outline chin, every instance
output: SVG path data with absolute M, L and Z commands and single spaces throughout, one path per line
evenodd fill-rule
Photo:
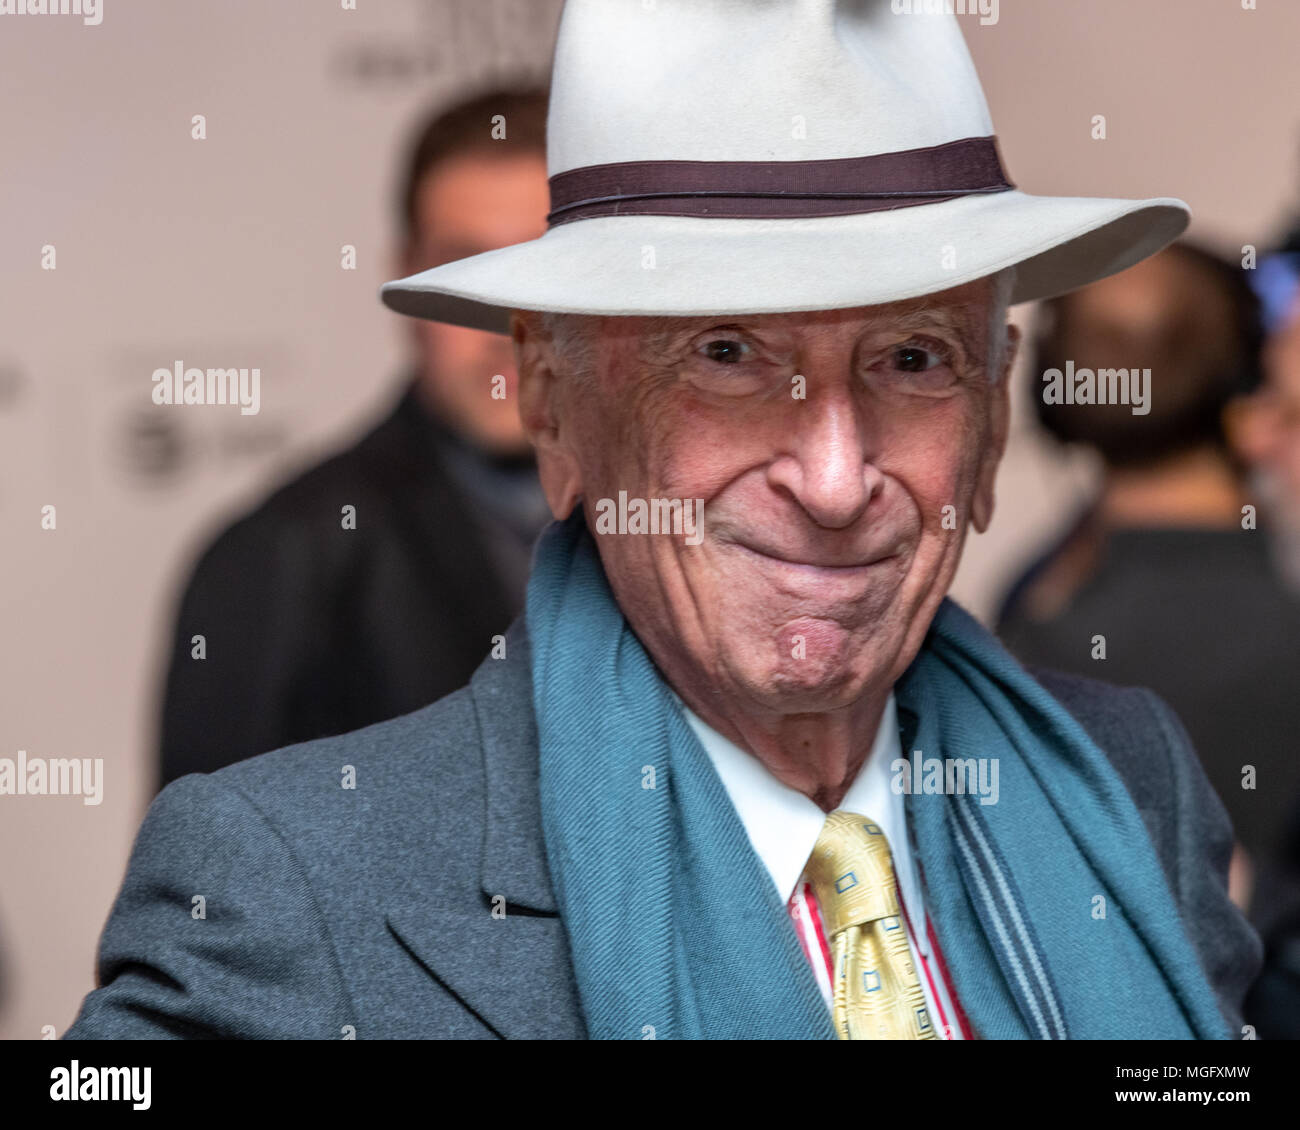
M 771 711 L 783 714 L 820 713 L 846 708 L 858 700 L 866 689 L 867 681 L 862 672 L 847 664 L 834 665 L 803 663 L 791 661 L 764 671 L 746 670 L 741 678 L 750 697 Z

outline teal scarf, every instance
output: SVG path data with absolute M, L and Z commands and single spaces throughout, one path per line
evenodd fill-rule
M 614 600 L 580 512 L 545 531 L 537 550 L 527 597 L 545 846 L 589 1033 L 594 1038 L 835 1038 L 829 1015 L 785 909 L 703 748 Z M 1108 760 L 1067 712 L 954 603 L 944 601 L 915 661 L 895 689 L 901 715 L 915 728 L 909 746 L 930 758 L 998 758 L 998 803 L 984 806 L 974 796 L 908 794 L 906 804 L 929 914 L 959 1000 L 981 1038 L 1229 1038 L 1135 806 Z

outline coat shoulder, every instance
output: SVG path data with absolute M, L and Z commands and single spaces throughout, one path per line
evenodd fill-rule
M 508 658 L 485 658 L 467 685 L 423 708 L 349 733 L 288 746 L 226 767 L 210 775 L 213 783 L 236 791 L 293 845 L 311 869 L 322 869 L 322 876 L 364 873 L 366 881 L 406 886 L 413 876 L 438 888 L 458 888 L 470 883 L 478 866 L 490 792 L 513 786 L 525 793 L 535 767 L 536 732 L 532 703 L 526 630 L 520 618 L 505 636 Z
M 484 805 L 481 741 L 472 693 L 468 686 L 420 710 L 345 734 L 289 746 L 228 766 L 210 775 L 211 782 L 239 793 L 291 846 L 310 874 L 335 887 L 348 875 L 372 884 L 399 883 L 410 873 L 412 857 L 438 862 L 436 867 L 418 868 L 425 879 L 437 876 L 452 887 L 469 881 L 476 859 L 478 825 Z
M 1118 771 L 1144 815 L 1152 808 L 1162 809 L 1169 804 L 1169 759 L 1163 756 L 1152 756 L 1153 749 L 1164 750 L 1174 746 L 1169 755 L 1180 757 L 1191 754 L 1190 745 L 1181 734 L 1169 734 L 1163 712 L 1173 717 L 1172 712 L 1155 693 L 1147 688 L 1109 684 L 1099 680 L 1048 669 L 1031 669 L 1030 673 L 1081 725 Z

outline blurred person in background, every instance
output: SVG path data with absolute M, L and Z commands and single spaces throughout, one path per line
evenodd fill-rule
M 1267 529 L 1247 528 L 1243 508 L 1262 501 L 1249 489 L 1245 466 L 1229 441 L 1226 425 L 1235 405 L 1259 386 L 1262 337 L 1258 303 L 1241 270 L 1193 244 L 1181 243 L 1126 271 L 1045 305 L 1035 361 L 1030 367 L 1039 419 L 1058 440 L 1085 445 L 1099 453 L 1105 471 L 1098 496 L 1067 532 L 1014 586 L 999 617 L 998 633 L 1021 662 L 1153 689 L 1175 708 L 1231 818 L 1238 842 L 1230 884 L 1234 901 L 1257 917 L 1268 910 L 1253 894 L 1260 874 L 1279 858 L 1289 808 L 1300 792 L 1300 603 L 1276 577 Z M 1135 414 L 1128 404 L 1047 404 L 1038 389 L 1047 369 L 1065 369 L 1068 360 L 1077 368 L 1150 368 L 1149 414 Z
M 1263 383 L 1255 395 L 1234 404 L 1229 423 L 1234 444 L 1251 463 L 1254 485 L 1264 501 L 1273 524 L 1275 560 L 1282 577 L 1292 590 L 1300 593 L 1300 227 L 1295 226 L 1276 252 L 1262 259 L 1249 278 L 1261 302 L 1267 339 L 1263 356 Z M 1296 799 L 1283 835 L 1277 864 L 1259 875 L 1256 918 L 1265 943 L 1264 969 L 1246 1001 L 1246 1013 L 1264 1038 L 1300 1039 L 1300 797 Z M 1300 757 L 1293 744 L 1293 756 Z
M 1229 422 L 1234 444 L 1251 464 L 1255 487 L 1267 506 L 1273 527 L 1276 562 L 1284 579 L 1295 591 L 1300 592 L 1300 224 L 1284 240 L 1278 251 L 1265 257 L 1249 277 L 1262 305 L 1267 340 L 1264 352 L 1264 381 L 1255 395 L 1234 404 Z
M 162 713 L 160 784 L 303 740 L 343 733 L 419 708 L 464 685 L 496 635 L 521 611 L 533 542 L 550 516 L 519 416 L 512 343 L 501 335 L 433 322 L 408 320 L 412 362 L 396 407 L 355 445 L 301 474 L 217 537 L 200 559 L 184 592 L 177 615 Z M 402 244 L 395 266 L 403 275 L 542 235 L 549 203 L 545 150 L 546 92 L 494 90 L 439 113 L 419 130 L 410 148 L 397 202 Z M 344 528 L 343 507 L 355 506 L 355 529 Z M 193 656 L 195 635 L 206 637 L 204 658 Z

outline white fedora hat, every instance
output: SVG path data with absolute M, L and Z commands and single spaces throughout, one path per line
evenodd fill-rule
M 402 314 L 505 333 L 510 308 L 610 315 L 721 315 L 833 309 L 885 303 L 941 291 L 1017 265 L 1013 303 L 1054 296 L 1122 270 L 1163 248 L 1185 229 L 1190 215 L 1183 201 L 1032 196 L 1014 189 L 1003 171 L 985 99 L 955 16 L 909 11 L 923 6 L 882 0 L 567 0 L 555 51 L 547 140 L 552 209 L 547 232 L 538 239 L 457 260 L 382 286 L 382 301 Z

